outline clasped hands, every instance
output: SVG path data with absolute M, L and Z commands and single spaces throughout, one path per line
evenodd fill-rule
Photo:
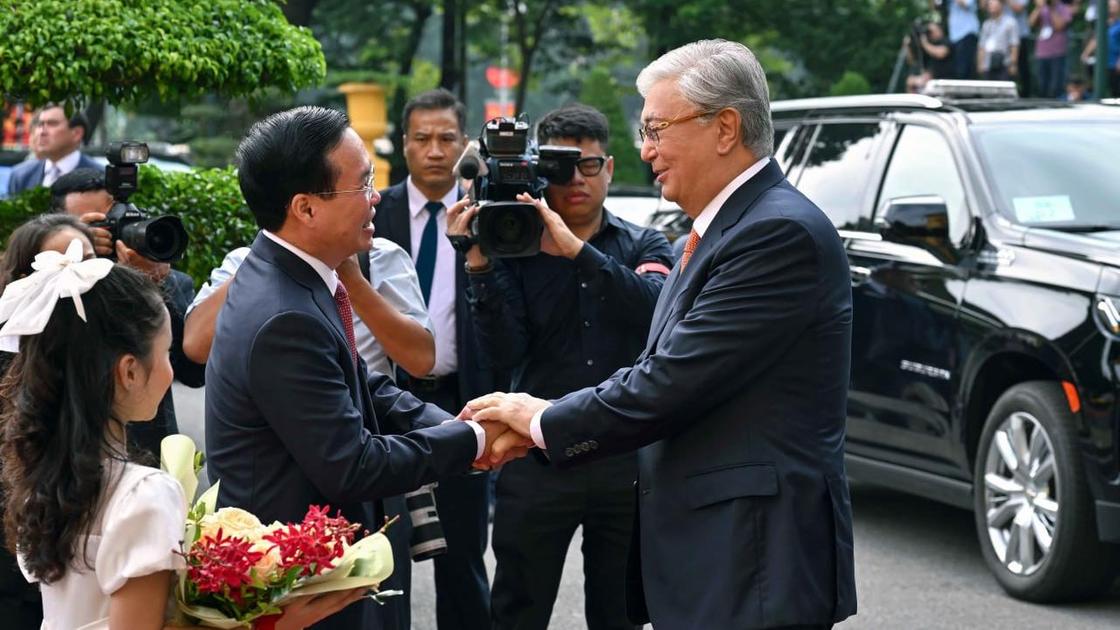
M 458 419 L 477 421 L 486 433 L 486 445 L 483 455 L 472 464 L 474 468 L 482 470 L 494 469 L 514 459 L 523 457 L 535 446 L 530 429 L 532 419 L 537 412 L 549 406 L 549 402 L 521 393 L 508 393 L 496 392 L 471 400 L 459 414 Z

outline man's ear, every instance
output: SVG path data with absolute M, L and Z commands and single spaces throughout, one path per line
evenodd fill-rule
M 720 155 L 727 155 L 738 145 L 742 145 L 742 132 L 741 117 L 738 111 L 732 108 L 724 108 L 717 113 L 714 122 L 717 126 L 718 131 L 716 151 Z
M 313 207 L 313 196 L 306 193 L 298 193 L 292 197 L 288 207 L 288 211 L 287 220 L 293 220 L 301 223 L 306 224 L 314 220 L 316 211 Z

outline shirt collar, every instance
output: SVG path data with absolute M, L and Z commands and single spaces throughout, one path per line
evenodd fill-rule
M 44 172 L 50 169 L 52 165 L 58 168 L 60 174 L 68 173 L 74 170 L 78 165 L 80 158 L 80 151 L 76 150 L 55 162 L 49 159 L 45 159 Z
M 263 234 L 272 241 L 291 252 L 309 265 L 321 277 L 333 297 L 339 281 L 336 273 L 325 263 L 307 253 L 273 233 L 267 230 L 262 230 Z
M 693 228 L 702 239 L 707 229 L 715 218 L 720 209 L 733 193 L 765 167 L 770 161 L 771 157 L 766 157 L 757 161 L 726 185 L 706 206 L 693 222 Z
M 425 205 L 430 201 L 415 185 L 410 175 L 406 180 L 406 188 L 408 196 L 410 216 L 415 219 L 425 208 Z M 445 208 L 449 207 L 459 200 L 459 193 L 457 185 L 452 187 L 439 201 L 443 203 Z

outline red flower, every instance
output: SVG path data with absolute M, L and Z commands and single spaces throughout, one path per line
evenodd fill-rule
M 302 523 L 297 525 L 291 524 L 265 536 L 264 539 L 275 544 L 281 557 L 281 568 L 286 571 L 294 567 L 300 567 L 299 576 L 317 575 L 331 568 L 334 560 L 342 555 L 345 546 L 353 542 L 358 525 L 349 523 L 340 513 L 334 518 L 328 517 L 329 507 L 311 506 Z
M 225 537 L 220 528 L 215 538 L 201 538 L 191 548 L 187 555 L 188 567 L 188 579 L 196 585 L 200 594 L 216 593 L 239 597 L 239 587 L 250 583 L 250 570 L 263 555 L 260 551 L 252 551 L 252 543 L 240 537 Z

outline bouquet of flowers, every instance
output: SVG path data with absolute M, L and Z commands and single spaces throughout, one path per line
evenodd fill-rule
M 331 518 L 328 507 L 311 506 L 301 523 L 263 525 L 255 515 L 235 507 L 216 510 L 217 482 L 189 510 L 185 527 L 183 555 L 188 567 L 179 573 L 174 589 L 176 608 L 174 622 L 226 629 L 250 627 L 253 620 L 281 612 L 281 606 L 297 597 L 364 587 L 375 589 L 394 570 L 391 547 L 382 530 L 355 541 L 359 527 L 339 515 Z M 161 466 L 182 484 L 186 497 L 192 497 L 197 489 L 197 475 L 202 459 L 189 437 L 174 434 L 161 442 Z M 373 597 L 379 601 L 398 592 L 381 592 Z

